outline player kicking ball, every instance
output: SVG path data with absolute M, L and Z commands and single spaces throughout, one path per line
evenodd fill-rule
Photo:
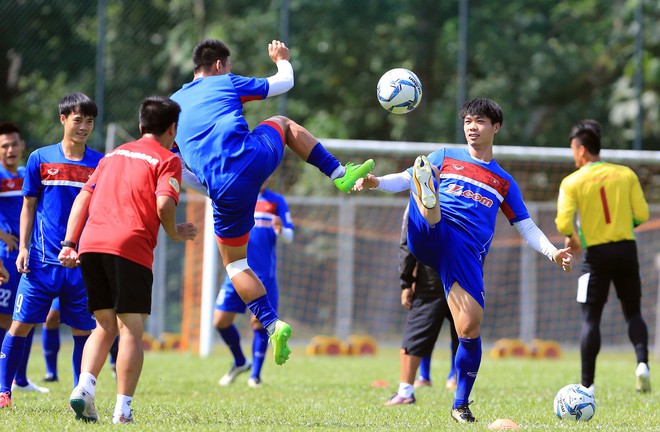
M 286 144 L 303 160 L 316 167 L 333 181 L 337 189 L 349 193 L 358 179 L 366 176 L 373 169 L 374 163 L 371 159 L 359 165 L 348 164 L 344 166 L 306 129 L 285 116 L 272 116 L 250 130 L 243 114 L 243 103 L 254 100 L 261 100 L 285 93 L 293 87 L 294 81 L 288 46 L 274 39 L 268 46 L 269 57 L 277 65 L 278 73 L 268 78 L 246 77 L 233 74 L 229 49 L 221 40 L 209 39 L 198 43 L 193 52 L 194 75 L 192 80 L 171 96 L 182 108 L 176 140 L 182 159 L 197 180 L 205 187 L 212 202 L 215 236 L 226 271 L 240 297 L 267 332 L 273 348 L 276 365 L 283 365 L 291 354 L 287 343 L 293 334 L 291 327 L 279 318 L 269 299 L 262 283 L 248 264 L 247 247 L 250 231 L 254 225 L 254 211 L 261 186 L 280 164 Z
M 469 406 L 472 402 L 469 397 L 478 374 L 482 355 L 480 331 L 484 307 L 483 262 L 491 244 L 495 230 L 497 213 L 500 208 L 510 222 L 531 246 L 567 271 L 573 266 L 569 248 L 557 249 L 531 219 L 518 186 L 513 177 L 501 168 L 493 157 L 493 141 L 503 122 L 502 110 L 494 101 L 487 99 L 473 99 L 464 103 L 460 111 L 467 144 L 465 149 L 442 148 L 426 156 L 418 156 L 413 166 L 405 171 L 380 177 L 370 175 L 356 183 L 355 190 L 374 189 L 390 192 L 400 192 L 411 188 L 408 227 L 408 242 L 410 250 L 419 261 L 435 269 L 440 275 L 459 339 L 459 344 L 456 354 L 457 386 L 450 416 L 457 422 L 476 422 Z

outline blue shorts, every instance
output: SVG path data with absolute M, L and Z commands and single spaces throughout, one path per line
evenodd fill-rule
M 0 285 L 0 314 L 8 315 L 12 315 L 14 308 L 15 301 L 17 290 L 21 276 L 16 267 L 16 260 L 17 254 L 13 254 L 2 258 L 5 267 L 9 274 L 9 281 Z
M 236 238 L 247 235 L 254 225 L 254 211 L 259 192 L 263 184 L 279 165 L 283 157 L 284 147 L 280 130 L 274 123 L 265 122 L 258 125 L 249 135 L 246 142 L 251 144 L 252 151 L 244 153 L 237 157 L 246 159 L 246 168 L 224 192 L 220 194 L 209 193 L 213 196 L 214 226 L 216 236 L 223 238 Z M 245 238 L 244 244 L 248 241 Z
M 231 312 L 243 314 L 246 312 L 246 305 L 239 295 L 236 291 L 230 279 L 226 277 L 216 299 L 215 308 L 216 310 L 226 312 Z M 278 310 L 279 296 L 277 282 L 275 279 L 267 280 L 261 279 L 266 289 L 267 295 L 272 307 L 276 311 Z
M 45 322 L 54 299 L 60 297 L 60 322 L 66 324 L 75 329 L 84 330 L 92 330 L 96 327 L 93 315 L 87 309 L 87 295 L 80 268 L 69 269 L 60 265 L 30 262 L 30 272 L 23 275 L 19 284 L 13 319 L 22 323 L 37 324 Z
M 453 283 L 457 283 L 477 301 L 483 309 L 485 305 L 485 299 L 483 279 L 483 258 L 482 251 L 459 228 L 443 217 L 432 229 L 421 214 L 411 194 L 408 227 L 408 243 L 411 253 L 422 263 L 433 268 L 440 275 L 446 296 L 448 296 Z

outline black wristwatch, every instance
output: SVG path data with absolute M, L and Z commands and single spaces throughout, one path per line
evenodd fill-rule
M 76 248 L 76 243 L 70 241 L 64 240 L 66 241 L 61 241 L 61 246 L 64 247 Z

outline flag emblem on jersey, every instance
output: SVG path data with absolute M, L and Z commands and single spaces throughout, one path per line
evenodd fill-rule
M 68 163 L 43 163 L 40 167 L 40 173 L 42 185 L 59 186 L 67 186 L 82 187 L 86 182 L 94 171 L 95 168 L 86 166 Z
M 176 192 L 179 193 L 180 189 L 179 183 L 178 182 L 176 178 L 170 177 L 169 179 L 169 183 Z

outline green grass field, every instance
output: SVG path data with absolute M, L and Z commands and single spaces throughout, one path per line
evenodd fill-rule
M 189 353 L 167 352 L 148 352 L 133 407 L 135 420 L 132 430 L 166 431 L 269 430 L 291 431 L 308 429 L 333 430 L 488 430 L 487 426 L 496 418 L 511 418 L 525 430 L 660 431 L 660 399 L 657 388 L 659 375 L 655 375 L 656 392 L 643 395 L 634 392 L 634 359 L 631 348 L 622 353 L 607 351 L 600 355 L 597 368 L 597 412 L 590 422 L 561 422 L 552 411 L 553 396 L 562 385 L 579 381 L 579 355 L 575 352 L 565 353 L 561 360 L 491 359 L 486 351 L 472 397 L 476 402 L 471 406 L 479 423 L 472 425 L 456 425 L 448 415 L 453 395 L 443 387 L 448 361 L 447 353 L 436 351 L 432 371 L 436 387 L 417 389 L 415 405 L 387 407 L 383 404 L 398 388 L 398 349 L 384 348 L 374 357 L 308 357 L 303 346 L 295 346 L 293 356 L 285 366 L 276 366 L 270 356 L 262 374 L 264 385 L 261 389 L 252 389 L 246 386 L 247 375 L 243 375 L 230 387 L 218 387 L 217 382 L 230 364 L 229 354 L 219 348 L 213 356 L 203 359 Z M 98 381 L 95 403 L 101 419 L 97 425 L 78 422 L 67 408 L 71 382 L 70 361 L 70 346 L 65 345 L 60 353 L 60 382 L 51 384 L 49 394 L 14 393 L 14 407 L 0 411 L 0 431 L 110 430 L 117 427 L 110 422 L 115 400 L 115 385 L 109 369 L 104 369 Z M 37 383 L 45 371 L 40 349 L 35 342 L 29 369 L 30 378 Z M 374 381 L 388 381 L 389 387 L 372 387 Z M 658 363 L 651 363 L 652 374 L 660 369 Z

